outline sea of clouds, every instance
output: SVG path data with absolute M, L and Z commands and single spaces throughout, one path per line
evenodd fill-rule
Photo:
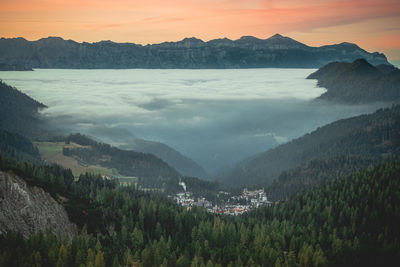
M 217 70 L 148 70 L 144 69 L 116 70 L 69 70 L 39 69 L 32 72 L 0 72 L 0 78 L 48 106 L 43 112 L 57 129 L 66 133 L 79 131 L 117 145 L 126 145 L 127 136 L 140 138 L 165 143 L 202 165 L 211 177 L 249 156 L 261 152 L 309 132 L 320 126 L 339 119 L 373 111 L 377 106 L 360 106 L 336 105 L 314 100 L 326 90 L 316 86 L 316 81 L 305 79 L 314 69 L 239 69 Z

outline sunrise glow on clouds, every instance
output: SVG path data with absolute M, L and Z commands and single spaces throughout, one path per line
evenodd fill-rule
M 391 60 L 400 60 L 400 0 L 285 0 L 281 1 L 267 0 L 101 0 L 0 0 L 0 37 L 24 37 L 30 41 L 49 36 L 57 36 L 78 41 L 93 42 L 103 40 L 111 40 L 119 42 L 133 42 L 142 44 L 175 41 L 194 36 L 204 40 L 227 37 L 231 39 L 237 39 L 244 35 L 251 35 L 261 38 L 266 38 L 276 33 L 281 33 L 309 45 L 316 46 L 324 44 L 339 43 L 344 41 L 356 43 L 366 50 L 384 52 Z

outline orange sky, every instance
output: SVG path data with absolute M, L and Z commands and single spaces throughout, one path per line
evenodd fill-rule
M 336 43 L 345 41 L 355 43 L 369 51 L 377 51 L 385 53 L 390 60 L 400 60 L 400 0 L 232 0 L 0 0 L 0 37 L 23 37 L 29 40 L 34 40 L 49 36 L 58 36 L 68 39 L 91 42 L 103 40 L 111 40 L 119 42 L 133 42 L 142 44 L 181 40 L 185 37 L 195 37 L 206 40 L 225 37 L 236 39 L 244 35 L 251 35 L 261 38 L 266 38 L 276 33 L 280 33 L 312 46 Z

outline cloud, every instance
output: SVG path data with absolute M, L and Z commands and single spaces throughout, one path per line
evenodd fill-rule
M 277 142 L 275 143 L 279 144 L 285 143 L 290 140 L 286 137 L 277 135 L 278 134 L 267 132 L 269 133 L 260 133 L 254 134 L 254 137 L 271 137 Z
M 306 69 L 246 69 L 224 70 L 57 70 L 40 69 L 33 72 L 5 72 L 1 74 L 3 80 L 49 106 L 44 112 L 58 129 L 68 132 L 82 132 L 116 145 L 131 141 L 135 136 L 144 139 L 163 142 L 192 158 L 214 174 L 244 158 L 263 151 L 299 136 L 329 122 L 345 117 L 374 110 L 374 107 L 342 106 L 334 106 L 309 100 L 319 96 L 324 90 L 315 86 L 315 81 L 304 79 L 314 70 Z

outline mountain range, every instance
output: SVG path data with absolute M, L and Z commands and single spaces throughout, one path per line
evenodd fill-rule
M 345 42 L 338 44 L 315 47 L 308 46 L 293 39 L 278 34 L 266 39 L 261 39 L 250 36 L 244 36 L 236 40 L 224 39 L 216 39 L 205 42 L 194 37 L 175 42 L 166 42 L 158 44 L 144 45 L 129 43 L 117 43 L 110 41 L 104 41 L 93 43 L 79 43 L 72 40 L 65 40 L 59 37 L 49 37 L 34 41 L 29 41 L 23 38 L 0 38 L 0 63 L 12 66 L 21 66 L 26 69 L 35 68 L 69 68 L 78 69 L 85 68 L 90 69 L 109 68 L 113 69 L 128 68 L 191 68 L 195 69 L 208 68 L 263 68 L 270 67 L 293 68 L 317 68 L 333 61 L 340 61 L 351 62 L 359 58 L 363 58 L 374 65 L 389 64 L 385 55 L 377 52 L 370 53 L 354 44 Z

